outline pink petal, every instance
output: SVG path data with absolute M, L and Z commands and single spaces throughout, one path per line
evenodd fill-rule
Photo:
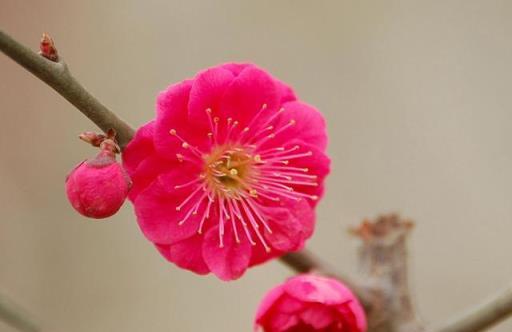
M 123 165 L 129 175 L 133 174 L 140 163 L 154 152 L 153 139 L 155 121 L 151 121 L 146 124 L 140 127 L 133 138 L 125 148 L 122 155 Z
M 283 255 L 283 252 L 278 250 L 274 248 L 272 248 L 270 252 L 269 251 L 268 253 L 262 245 L 257 245 L 252 247 L 252 251 L 251 260 L 249 266 L 253 266 L 261 264 L 267 261 L 276 257 L 279 257 Z
M 282 332 L 286 331 L 299 323 L 299 318 L 294 314 L 288 314 L 277 312 L 270 316 L 267 325 L 270 330 L 265 329 L 265 332 Z
M 264 236 L 268 243 L 272 248 L 270 252 L 265 251 L 262 245 L 257 245 L 252 248 L 252 253 L 250 266 L 261 264 L 273 258 L 281 256 L 285 253 L 291 251 L 296 251 L 302 249 L 306 240 L 310 238 L 313 233 L 316 218 L 314 209 L 305 199 L 298 201 L 282 199 L 279 205 L 269 206 L 263 210 L 272 233 L 264 230 Z
M 188 115 L 188 107 L 189 97 L 192 86 L 192 81 L 188 80 L 171 86 L 159 95 L 157 103 L 157 115 L 154 139 L 156 149 L 164 158 L 176 159 L 176 153 L 180 153 L 184 154 L 191 153 L 182 147 L 183 142 L 176 136 L 169 134 L 172 128 L 189 144 L 195 146 L 208 140 L 207 133 L 199 131 L 199 128 L 193 126 L 193 122 L 190 121 Z
M 282 296 L 276 304 L 276 310 L 285 313 L 292 314 L 290 313 L 295 313 L 304 309 L 306 305 L 305 304 L 305 303 L 300 301 L 293 297 L 291 297 L 286 294 Z
M 177 160 L 176 162 L 161 158 L 158 154 L 152 154 L 138 164 L 137 168 L 131 175 L 131 179 L 133 184 L 128 196 L 131 201 L 134 202 L 140 193 L 156 180 L 159 175 L 164 172 L 169 172 L 178 164 Z
M 352 326 L 355 331 L 366 331 L 367 327 L 366 315 L 363 308 L 359 302 L 355 297 L 353 300 L 341 305 L 339 305 L 335 308 L 338 310 L 340 316 L 345 325 Z
M 293 101 L 295 101 L 297 98 L 292 88 L 281 81 L 276 79 L 275 80 L 276 85 L 280 96 L 280 100 L 279 103 L 282 104 Z
M 311 156 L 289 160 L 289 166 L 303 168 L 307 168 L 308 170 L 307 174 L 318 176 L 315 181 L 318 185 L 317 186 L 295 185 L 296 184 L 291 185 L 296 191 L 311 195 L 317 196 L 317 200 L 308 199 L 308 203 L 314 208 L 324 193 L 324 185 L 325 177 L 330 173 L 330 160 L 325 153 L 314 146 L 298 140 L 294 140 L 285 144 L 285 148 L 290 148 L 298 145 L 301 148 L 295 153 L 312 152 Z
M 279 251 L 284 252 L 300 250 L 303 246 L 305 240 L 311 236 L 314 228 L 315 216 L 314 211 L 304 198 L 299 201 L 290 200 L 286 201 L 282 200 L 282 203 L 287 205 L 284 207 L 274 207 L 265 209 L 265 214 L 268 218 L 268 223 L 272 232 L 265 231 L 265 237 L 273 248 Z
M 204 260 L 210 269 L 216 276 L 225 281 L 234 280 L 242 276 L 242 275 L 248 267 L 251 255 L 251 244 L 247 241 L 241 241 L 241 243 L 236 243 L 234 237 L 231 227 L 226 227 L 224 237 L 223 236 L 224 247 L 219 247 L 219 226 L 214 226 L 205 235 L 202 251 Z
M 226 63 L 219 66 L 230 71 L 235 76 L 237 76 L 246 68 L 253 65 L 249 63 Z
M 258 308 L 255 319 L 257 324 L 266 314 L 267 314 L 284 293 L 283 287 L 284 286 L 280 285 L 278 286 L 273 288 L 265 294 Z
M 197 235 L 171 245 L 166 245 L 156 244 L 157 248 L 166 259 L 180 267 L 194 272 L 201 275 L 208 274 L 210 271 L 203 259 L 201 250 L 202 244 L 202 236 Z
M 274 81 L 270 75 L 264 71 L 252 65 L 249 65 L 243 69 L 237 77 L 233 81 L 225 93 L 220 106 L 222 114 L 232 118 L 240 123 L 239 127 L 242 128 L 251 124 L 257 124 L 262 122 L 277 110 L 278 106 L 278 93 Z M 268 106 L 260 113 L 264 104 Z M 258 113 L 257 121 L 252 121 Z
M 283 82 L 279 80 L 274 78 L 274 82 L 279 96 L 279 105 L 287 102 L 296 100 L 297 99 L 294 92 L 292 88 Z M 245 68 L 250 67 L 255 65 L 248 63 L 227 63 L 220 66 L 218 66 L 222 68 L 230 71 L 234 76 L 238 76 Z
M 319 330 L 327 327 L 333 322 L 335 318 L 331 308 L 323 305 L 309 305 L 302 313 L 301 311 L 300 317 L 303 322 L 311 326 L 316 330 Z
M 214 67 L 206 70 L 200 73 L 196 76 L 190 93 L 189 108 L 189 117 L 197 128 L 197 130 L 205 135 L 212 132 L 211 123 L 214 117 L 218 117 L 226 122 L 227 116 L 221 113 L 220 103 L 226 90 L 234 79 L 232 72 L 221 67 Z M 210 114 L 205 111 L 208 109 L 212 110 Z M 224 125 L 220 127 L 224 130 Z
M 303 275 L 300 275 L 289 279 L 285 285 L 285 290 L 287 294 L 296 298 L 301 301 L 308 302 L 314 302 L 329 305 L 334 305 L 341 304 L 353 298 L 352 293 L 338 282 L 332 279 L 310 274 Z
M 181 241 L 190 237 L 197 232 L 200 219 L 200 214 L 195 215 L 191 214 L 183 224 L 179 226 L 179 222 L 185 218 L 189 208 L 184 208 L 178 212 L 176 209 L 177 205 L 187 197 L 190 191 L 185 192 L 172 189 L 175 183 L 165 183 L 160 180 L 155 180 L 149 187 L 139 194 L 134 203 L 137 218 L 140 228 L 148 239 L 153 242 L 163 244 L 172 244 Z M 175 170 L 175 173 L 181 175 L 179 171 Z M 173 177 L 168 174 L 168 178 Z
M 295 121 L 295 124 L 279 134 L 278 133 L 274 139 L 272 144 L 281 145 L 292 139 L 300 140 L 307 143 L 321 151 L 325 151 L 327 144 L 327 139 L 326 122 L 322 114 L 315 108 L 305 103 L 298 101 L 293 101 L 282 104 L 285 111 L 281 112 L 275 123 L 274 127 L 279 128 L 287 124 L 291 121 Z

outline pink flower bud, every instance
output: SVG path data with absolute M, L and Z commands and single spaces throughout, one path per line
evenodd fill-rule
M 94 159 L 84 161 L 75 167 L 68 176 L 66 180 L 66 192 L 69 200 L 76 211 L 85 216 L 98 219 L 105 218 L 111 216 L 117 212 L 123 204 L 131 186 L 131 181 L 122 166 L 116 161 L 114 152 L 104 148 Z
M 310 274 L 305 274 L 291 278 L 282 284 L 270 290 L 260 304 L 256 317 L 255 330 L 267 332 L 292 331 L 310 332 L 319 331 L 344 332 L 365 332 L 367 328 L 365 314 L 361 305 L 349 289 L 336 279 L 318 276 Z

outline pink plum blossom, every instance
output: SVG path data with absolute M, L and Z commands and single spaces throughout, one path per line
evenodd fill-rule
M 335 279 L 308 274 L 293 277 L 269 291 L 261 302 L 256 315 L 255 324 L 255 331 L 274 332 L 312 332 L 316 331 L 331 332 L 366 332 L 366 320 L 364 311 L 357 299 L 348 288 Z
M 123 153 L 123 163 L 134 183 L 129 196 L 134 205 L 139 225 L 142 231 L 166 259 L 183 268 L 202 274 L 212 272 L 222 280 L 232 280 L 240 277 L 249 267 L 291 251 L 299 250 L 313 233 L 315 221 L 315 208 L 324 191 L 324 178 L 328 174 L 330 162 L 325 153 L 327 141 L 325 119 L 315 108 L 300 101 L 289 87 L 254 65 L 229 63 L 204 70 L 191 79 L 170 86 L 158 96 L 156 118 L 141 127 Z

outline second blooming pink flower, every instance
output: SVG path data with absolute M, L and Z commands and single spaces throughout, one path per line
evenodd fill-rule
M 227 64 L 201 71 L 195 78 L 171 86 L 158 96 L 156 118 L 140 128 L 123 153 L 124 166 L 132 178 L 133 186 L 129 196 L 134 204 L 139 224 L 146 237 L 155 244 L 162 255 L 179 266 L 201 274 L 212 272 L 223 280 L 237 279 L 248 267 L 289 252 L 301 249 L 313 232 L 315 221 L 314 209 L 324 190 L 324 179 L 329 171 L 329 160 L 325 153 L 327 138 L 324 118 L 316 109 L 298 100 L 291 89 L 262 70 L 250 64 Z

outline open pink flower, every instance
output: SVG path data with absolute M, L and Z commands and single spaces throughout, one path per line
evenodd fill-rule
M 265 332 L 312 332 L 316 331 L 331 332 L 366 332 L 366 320 L 364 311 L 357 299 L 347 287 L 335 279 L 308 274 L 292 277 L 284 283 L 270 290 L 262 301 L 256 315 L 255 324 L 255 331 L 263 330 Z
M 324 154 L 327 142 L 325 122 L 321 114 L 314 108 L 297 100 L 291 89 L 262 70 L 251 64 L 226 64 L 201 71 L 194 79 L 181 82 L 171 86 L 158 96 L 156 119 L 141 127 L 123 153 L 124 165 L 134 184 L 129 196 L 134 204 L 138 222 L 144 234 L 170 262 L 200 274 L 212 272 L 224 281 L 239 278 L 248 267 L 303 247 L 304 241 L 312 235 L 315 219 L 314 207 L 323 193 L 323 181 L 329 170 L 329 158 Z

